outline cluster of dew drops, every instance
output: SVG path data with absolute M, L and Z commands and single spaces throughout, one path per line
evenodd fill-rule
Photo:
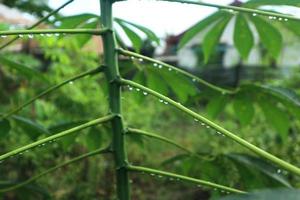
M 54 144 L 57 140 L 58 139 L 54 139 L 49 141 L 48 141 L 44 143 L 38 145 L 29 149 L 23 151 L 10 156 L 10 157 L 7 158 L 3 160 L 0 160 L 0 164 L 4 163 L 7 159 L 9 159 L 14 158 L 18 156 L 22 156 L 22 155 L 27 153 L 31 151 L 29 150 L 33 150 L 33 149 L 46 147 L 47 144 Z
M 32 39 L 37 36 L 40 37 L 58 37 L 62 35 L 66 35 L 66 33 L 61 33 L 63 34 L 57 33 L 40 33 L 38 34 L 18 34 L 17 36 L 20 38 L 25 38 L 27 37 L 28 39 Z M 9 36 L 15 36 L 13 35 L 1 35 L 0 37 L 3 38 L 7 38 Z
M 140 173 L 144 175 L 148 175 L 154 178 L 162 179 L 163 178 L 167 179 L 168 181 L 175 182 L 185 182 L 185 180 L 178 177 L 174 178 L 176 177 L 165 176 L 160 174 L 152 173 L 141 171 Z M 218 191 L 225 194 L 230 194 L 230 192 L 229 191 L 214 187 L 213 189 L 214 191 Z M 211 187 L 199 184 L 197 184 L 195 185 L 199 188 L 203 188 L 203 189 L 207 188 L 211 188 Z M 132 183 L 133 181 L 131 180 L 130 182 Z

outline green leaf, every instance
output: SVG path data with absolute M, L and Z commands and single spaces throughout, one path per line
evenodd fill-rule
M 254 44 L 254 38 L 252 32 L 244 15 L 245 14 L 238 14 L 236 18 L 235 26 L 234 31 L 234 44 L 243 59 L 245 60 L 247 59 L 252 48 Z
M 11 128 L 10 122 L 6 119 L 2 119 L 4 120 L 0 120 L 0 139 L 2 139 L 6 137 L 9 133 Z
M 235 194 L 224 197 L 219 200 L 296 200 L 300 199 L 300 190 L 292 189 L 267 189 L 265 190 L 257 191 L 252 193 L 248 193 L 244 195 L 235 195 Z
M 156 70 L 148 69 L 147 70 L 146 75 L 147 81 L 147 85 L 149 88 L 154 90 L 164 95 L 166 95 L 168 94 L 168 90 L 167 83 L 159 74 Z
M 96 128 L 92 127 L 89 131 L 86 137 L 86 142 L 87 146 L 90 151 L 95 150 L 100 148 L 102 143 L 103 137 L 103 132 Z
M 224 109 L 227 102 L 227 96 L 225 95 L 215 95 L 210 100 L 206 107 L 206 111 L 209 117 L 211 117 L 213 119 L 217 117 L 223 110 Z
M 300 36 L 300 26 L 299 26 L 300 24 L 298 20 L 297 21 L 295 20 L 288 20 L 290 21 L 285 21 L 283 24 L 286 28 L 295 34 L 295 35 Z
M 287 136 L 289 127 L 289 117 L 285 111 L 284 111 L 280 108 L 268 98 L 260 98 L 258 102 L 263 112 L 266 119 L 269 123 L 271 125 L 275 128 L 275 129 L 280 135 L 283 140 L 285 140 Z
M 40 135 L 48 135 L 49 133 L 49 131 L 41 125 L 27 118 L 22 117 L 14 115 L 12 118 L 13 118 L 16 123 L 16 125 L 20 127 L 32 140 L 36 140 Z
M 250 172 L 247 173 L 253 173 L 252 176 L 255 176 L 257 182 L 262 183 L 262 186 L 267 186 L 272 187 L 277 186 L 291 187 L 290 183 L 288 181 L 283 174 L 281 170 L 275 167 L 266 161 L 260 158 L 249 155 L 243 154 L 231 153 L 233 154 L 229 154 L 225 155 L 231 160 L 237 165 L 239 169 L 246 169 Z M 255 188 L 255 184 L 254 186 L 253 184 L 251 189 Z M 247 182 L 249 180 L 243 180 Z M 244 175 L 246 174 L 242 174 L 240 175 Z
M 257 7 L 265 5 L 277 5 L 282 6 L 280 5 L 285 6 L 294 6 L 299 7 L 300 5 L 300 4 L 299 0 L 251 0 L 247 2 L 242 6 L 255 8 Z
M 268 51 L 273 58 L 278 58 L 279 55 L 281 51 L 283 43 L 283 39 L 281 34 L 277 28 L 276 28 L 270 23 L 260 17 L 251 17 L 250 19 L 254 24 L 259 35 L 260 39 L 262 43 Z
M 139 52 L 142 46 L 143 42 L 142 38 L 131 28 L 128 24 L 123 22 L 123 21 L 116 19 L 115 20 L 120 26 L 124 31 L 127 36 L 131 42 L 134 49 L 138 52 Z
M 88 121 L 82 120 L 81 121 L 77 121 L 63 122 L 56 125 L 54 125 L 48 128 L 51 134 L 55 134 L 72 128 L 87 122 Z M 76 137 L 77 139 L 78 134 L 74 133 L 60 139 L 62 146 L 64 150 L 68 150 L 71 146 L 71 145 L 75 143 Z
M 178 48 L 179 49 L 183 47 L 184 46 L 200 32 L 216 21 L 217 21 L 220 19 L 221 19 L 223 11 L 219 11 L 211 15 L 200 21 L 194 25 L 187 31 L 184 34 L 182 38 L 179 43 Z
M 130 25 L 136 28 L 145 34 L 146 34 L 146 35 L 150 40 L 155 42 L 158 46 L 160 44 L 160 40 L 156 34 L 154 32 L 147 28 L 138 24 L 133 23 L 119 18 L 115 18 L 115 20 L 117 19 L 118 21 L 122 21 L 122 22 Z
M 251 121 L 254 115 L 255 111 L 253 104 L 253 103 L 251 100 L 250 96 L 245 93 L 240 93 L 234 98 L 233 103 L 233 107 L 236 115 L 240 122 L 242 126 L 248 125 Z
M 29 79 L 36 79 L 46 81 L 48 80 L 43 76 L 43 74 L 38 71 L 31 68 L 21 63 L 15 61 L 8 58 L 3 57 L 5 56 L 0 56 L 0 60 L 1 64 L 11 68 L 15 70 L 21 75 L 24 76 Z
M 222 16 L 222 19 L 217 22 L 206 34 L 204 37 L 202 45 L 203 46 L 204 56 L 204 62 L 206 63 L 208 62 L 211 55 L 215 49 L 226 26 L 230 20 L 232 16 L 232 15 L 228 13 L 224 13 Z
M 92 19 L 99 19 L 99 16 L 93 14 L 89 14 L 85 13 L 83 14 L 75 15 L 64 17 L 60 19 L 61 23 L 61 24 L 58 28 L 64 29 L 75 28 L 84 24 L 88 21 Z

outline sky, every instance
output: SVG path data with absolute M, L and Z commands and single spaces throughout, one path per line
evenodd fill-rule
M 141 24 L 149 28 L 162 38 L 168 34 L 178 34 L 184 31 L 200 20 L 204 18 L 215 11 L 217 10 L 213 8 L 184 4 L 150 0 L 129 0 L 115 3 L 113 10 L 114 11 L 113 15 L 120 18 L 136 23 Z M 63 9 L 61 13 L 65 15 L 72 15 L 81 13 L 86 12 L 92 13 L 99 14 L 99 0 L 75 0 L 74 2 Z M 67 0 L 50 0 L 50 7 L 56 8 L 63 4 Z M 231 0 L 209 0 L 210 3 L 216 3 L 225 5 L 233 1 Z

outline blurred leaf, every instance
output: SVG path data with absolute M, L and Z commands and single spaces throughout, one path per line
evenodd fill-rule
M 285 178 L 280 169 L 276 168 L 272 165 L 266 161 L 257 157 L 252 156 L 244 154 L 235 154 L 231 153 L 226 155 L 230 160 L 234 161 L 235 165 L 241 165 L 237 168 L 242 169 L 247 169 L 252 172 L 247 172 L 252 174 L 250 175 L 252 176 L 248 176 L 248 179 L 243 179 L 244 181 L 249 182 L 253 181 L 258 183 L 262 183 L 263 186 L 271 187 L 275 186 L 279 187 L 277 186 L 291 187 L 291 186 L 287 179 Z M 245 176 L 244 172 L 241 176 Z M 254 174 L 251 173 L 256 173 L 254 177 Z M 254 187 L 250 188 L 253 189 Z
M 223 13 L 221 16 L 221 18 L 206 34 L 203 40 L 202 46 L 203 44 L 204 58 L 204 62 L 206 63 L 208 62 L 211 55 L 215 49 L 219 41 L 226 26 L 230 20 L 232 16 L 231 14 L 227 13 Z
M 221 19 L 223 11 L 219 11 L 211 15 L 200 21 L 187 30 L 184 34 L 179 43 L 178 48 L 179 49 L 183 47 L 192 39 L 200 32 L 209 26 L 216 21 L 217 21 L 220 19 Z
M 21 75 L 27 77 L 29 79 L 37 79 L 45 81 L 47 81 L 43 75 L 42 73 L 27 66 L 23 64 L 10 59 L 3 57 L 5 56 L 0 56 L 0 60 L 1 64 L 2 64 L 15 70 Z
M 9 30 L 10 26 L 10 25 L 6 23 L 0 22 L 0 31 L 4 31 Z
M 246 19 L 244 14 L 239 13 L 236 18 L 235 26 L 234 31 L 234 44 L 237 49 L 244 60 L 246 60 L 247 59 L 252 48 L 254 44 L 254 38 L 251 30 Z
M 35 140 L 41 135 L 45 135 L 49 134 L 49 131 L 41 125 L 27 118 L 26 118 L 19 116 L 14 115 L 12 118 L 13 118 L 17 126 L 21 128 L 24 132 L 26 134 L 33 140 Z
M 92 37 L 94 35 L 90 34 L 86 34 L 82 35 L 78 35 L 74 36 L 76 39 L 77 43 L 79 47 L 83 47 Z M 87 23 L 80 27 L 81 28 L 89 29 L 93 29 L 97 28 L 98 21 L 95 21 Z
M 115 19 L 115 20 L 120 26 L 124 31 L 127 36 L 131 42 L 133 46 L 134 49 L 138 52 L 140 52 L 141 46 L 142 48 L 143 41 L 141 37 L 131 28 L 129 24 L 125 23 L 121 20 Z
M 206 111 L 209 117 L 212 117 L 210 118 L 215 119 L 223 110 L 224 109 L 227 102 L 227 96 L 225 95 L 214 95 L 209 101 L 206 107 Z
M 287 5 L 291 6 L 295 6 L 299 7 L 300 6 L 300 2 L 297 0 L 250 0 L 246 2 L 243 6 L 248 7 L 258 7 L 264 5 L 282 5 L 287 6 Z
M 91 127 L 91 128 L 88 133 L 86 137 L 86 142 L 87 146 L 90 151 L 95 150 L 100 148 L 103 140 L 103 131 L 98 129 L 94 127 Z
M 133 79 L 133 81 L 134 81 L 143 85 L 145 85 L 146 79 L 144 72 L 145 71 L 142 71 L 138 70 L 138 71 L 135 75 Z M 144 100 L 145 99 L 141 93 L 139 92 L 135 92 L 134 95 L 134 97 L 137 103 L 141 104 Z
M 260 98 L 258 102 L 263 112 L 266 119 L 272 127 L 276 128 L 275 129 L 279 134 L 283 140 L 285 140 L 287 136 L 289 127 L 289 118 L 286 112 L 281 109 L 282 108 L 277 107 L 277 105 L 268 99 L 266 98 Z
M 142 26 L 138 24 L 133 23 L 119 18 L 115 18 L 115 20 L 128 24 L 136 28 L 145 34 L 148 38 L 149 39 L 152 41 L 154 41 L 158 46 L 160 42 L 160 40 L 156 34 L 146 27 Z
M 193 96 L 197 93 L 197 89 L 190 79 L 183 75 L 178 73 L 173 73 L 169 71 L 166 69 L 161 69 L 161 71 L 159 73 L 162 78 L 163 78 L 165 83 L 171 88 L 173 92 L 179 100 L 179 101 L 183 103 L 187 101 L 189 98 L 189 97 Z M 163 84 L 163 82 L 159 83 L 162 84 Z
M 126 138 L 130 140 L 138 145 L 143 148 L 144 148 L 144 140 L 147 139 L 147 138 L 139 134 L 126 134 Z
M 237 95 L 236 95 L 233 101 L 233 107 L 236 115 L 240 122 L 242 126 L 244 126 L 250 123 L 254 115 L 255 111 L 252 99 L 250 97 L 247 93 L 241 93 L 241 92 Z
M 61 132 L 75 127 L 87 122 L 86 120 L 82 120 L 80 121 L 76 121 L 66 122 L 60 123 L 56 125 L 54 125 L 48 128 L 51 133 L 51 134 L 55 134 Z M 60 139 L 61 142 L 64 149 L 67 150 L 71 147 L 71 145 L 75 143 L 76 137 L 77 139 L 78 134 L 74 133 Z
M 167 83 L 159 74 L 156 70 L 153 70 L 149 68 L 146 72 L 147 84 L 148 87 L 162 94 L 166 95 L 168 94 L 168 90 Z
M 2 139 L 6 137 L 9 133 L 11 128 L 10 122 L 6 119 L 2 119 L 4 120 L 0 120 L 0 139 Z
M 259 35 L 260 39 L 262 43 L 268 51 L 273 58 L 278 58 L 279 54 L 280 54 L 283 43 L 283 39 L 281 34 L 277 28 L 276 28 L 270 23 L 260 17 L 250 17 L 251 20 L 254 24 Z
M 300 190 L 292 189 L 265 189 L 267 190 L 262 190 L 251 193 L 250 193 L 243 195 L 232 195 L 221 198 L 220 200 L 296 200 L 300 199 Z
M 96 19 L 100 17 L 99 16 L 92 14 L 91 14 L 83 13 L 85 14 L 73 15 L 61 18 L 60 21 L 61 21 L 61 25 L 58 28 L 64 29 L 75 28 L 82 25 L 82 24 L 86 24 L 86 22 L 92 19 Z

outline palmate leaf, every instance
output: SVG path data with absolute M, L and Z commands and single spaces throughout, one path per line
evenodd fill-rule
M 179 49 L 183 47 L 192 39 L 200 32 L 206 28 L 213 23 L 217 21 L 222 18 L 223 11 L 219 11 L 207 17 L 203 20 L 200 21 L 194 25 L 188 30 L 185 33 L 181 39 L 178 46 Z
M 247 59 L 252 48 L 254 44 L 254 39 L 253 35 L 246 18 L 244 14 L 238 14 L 236 17 L 236 19 L 234 31 L 234 44 L 243 59 L 245 60 Z
M 212 53 L 215 49 L 221 37 L 224 30 L 232 17 L 233 16 L 229 13 L 225 13 L 222 15 L 222 19 L 219 20 L 206 34 L 203 40 L 202 47 L 203 45 L 204 57 L 204 62 L 207 63 Z
M 260 17 L 250 17 L 251 20 L 254 24 L 259 35 L 260 39 L 262 43 L 268 51 L 273 58 L 277 58 L 279 55 L 281 51 L 283 43 L 283 39 L 281 34 L 277 28 L 276 28 L 271 24 L 262 18 Z
M 121 20 L 117 19 L 115 19 L 115 22 L 122 28 L 124 32 L 127 36 L 128 38 L 131 42 L 134 49 L 138 52 L 139 52 L 141 48 L 143 43 L 143 39 L 138 35 L 130 25 Z
M 255 110 L 253 100 L 249 94 L 244 92 L 240 92 L 234 97 L 233 102 L 233 106 L 235 113 L 235 114 L 239 121 L 241 125 L 241 126 L 245 126 L 249 124 L 253 118 L 254 116 Z

